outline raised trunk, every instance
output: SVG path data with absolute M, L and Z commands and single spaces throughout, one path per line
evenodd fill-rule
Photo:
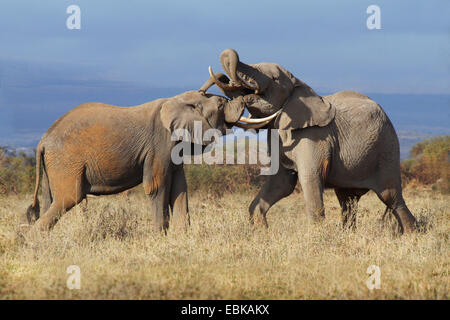
M 241 85 L 249 89 L 257 91 L 259 87 L 255 80 L 250 78 L 249 80 L 245 79 L 250 75 L 254 73 L 254 68 L 244 63 L 240 62 L 239 57 L 236 51 L 232 49 L 226 49 L 221 53 L 220 58 L 221 63 L 224 70 L 230 77 L 232 79 L 231 84 L 236 86 Z
M 237 75 L 237 66 L 239 62 L 239 57 L 236 51 L 232 49 L 226 49 L 221 53 L 220 57 L 220 61 L 223 68 L 226 73 L 230 76 L 232 80 L 235 84 L 239 84 L 240 83 L 239 79 Z

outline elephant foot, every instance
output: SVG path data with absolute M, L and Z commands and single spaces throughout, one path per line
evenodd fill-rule
M 29 230 L 32 226 L 32 224 L 25 223 L 21 223 L 20 225 L 19 223 L 18 229 L 21 230 Z
M 24 240 L 26 236 L 30 231 L 32 229 L 32 225 L 27 223 L 21 223 L 16 230 L 16 235 L 18 239 L 23 240 Z
M 404 205 L 405 206 L 400 206 L 393 211 L 394 214 L 397 220 L 401 230 L 400 231 L 402 234 L 407 233 L 412 233 L 416 231 L 417 231 L 417 221 L 406 206 Z
M 309 213 L 308 216 L 308 220 L 311 222 L 315 223 L 319 223 L 325 220 L 325 215 L 323 211 L 319 213 Z
M 261 225 L 265 227 L 266 228 L 268 228 L 268 224 L 266 218 L 266 214 L 269 207 L 266 202 L 265 202 L 260 199 L 255 199 L 251 204 L 249 208 L 249 215 L 250 213 L 249 220 L 251 225 Z
M 250 224 L 256 226 L 262 226 L 266 228 L 268 228 L 268 224 L 265 215 L 260 214 L 250 215 Z
M 49 232 L 56 223 L 58 219 L 50 216 L 44 216 L 40 218 L 33 227 L 32 229 L 35 229 L 40 231 L 41 232 Z
M 44 235 L 49 234 L 50 229 L 46 229 L 39 225 L 39 220 L 34 224 L 27 223 L 23 223 L 19 225 L 16 231 L 17 236 L 23 240 L 28 241 L 26 242 L 31 242 L 43 236 Z
M 158 223 L 158 222 L 154 224 L 153 229 L 155 234 L 158 235 L 167 236 L 168 229 L 169 227 L 168 222 L 166 223 Z
M 39 229 L 36 225 L 35 223 L 34 225 L 28 224 L 20 224 L 16 230 L 15 235 L 17 243 L 21 244 L 31 243 L 35 243 L 39 241 L 43 238 L 49 235 L 49 232 L 44 232 Z
M 409 221 L 405 223 L 403 223 L 403 233 L 412 233 L 417 231 L 418 230 L 417 225 L 415 221 Z
M 189 216 L 174 216 L 172 219 L 170 228 L 176 232 L 183 232 L 183 233 L 187 232 L 190 226 L 190 220 Z

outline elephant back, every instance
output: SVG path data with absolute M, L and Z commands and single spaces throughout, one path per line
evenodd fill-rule
M 370 164 L 374 166 L 378 163 L 378 157 L 388 158 L 392 158 L 392 161 L 398 161 L 399 155 L 399 144 L 397 135 L 391 122 L 381 106 L 363 94 L 351 91 L 344 91 L 328 96 L 323 97 L 335 106 L 336 110 L 336 115 L 332 125 L 332 129 L 335 133 L 335 137 L 339 146 L 339 157 L 347 169 L 355 170 L 354 166 L 362 165 L 360 163 Z

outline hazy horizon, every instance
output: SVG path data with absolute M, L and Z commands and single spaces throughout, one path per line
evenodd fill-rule
M 65 98 L 55 99 L 56 103 L 34 102 L 32 109 L 27 102 L 27 95 L 23 96 L 17 95 L 12 99 L 20 102 L 14 112 L 7 117 L 0 117 L 0 146 L 35 148 L 41 136 L 50 126 L 58 118 L 77 105 L 89 101 L 98 101 L 108 103 L 115 101 L 115 105 L 125 106 L 136 105 L 162 97 L 174 95 L 194 88 L 167 88 L 159 89 L 143 87 L 120 88 L 103 88 L 103 94 L 108 95 L 108 99 L 90 99 L 93 95 L 89 92 L 80 92 L 75 96 L 66 96 L 63 91 L 58 94 Z M 427 138 L 439 135 L 450 134 L 450 110 L 449 106 L 450 100 L 450 94 L 390 94 L 363 92 L 381 105 L 393 123 L 399 138 L 402 158 L 408 158 L 410 149 L 415 143 Z M 322 95 L 332 94 L 329 92 L 317 92 Z M 216 88 L 211 92 L 218 92 Z M 125 103 L 130 100 L 134 103 Z

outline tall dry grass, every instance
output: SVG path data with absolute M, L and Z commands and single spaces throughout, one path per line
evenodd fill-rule
M 226 194 L 219 198 L 195 194 L 190 198 L 191 226 L 187 233 L 176 233 L 171 229 L 166 237 L 152 233 L 152 219 L 146 199 L 141 193 L 90 199 L 86 209 L 79 205 L 66 214 L 49 234 L 21 237 L 18 229 L 19 217 L 29 203 L 31 198 L 16 195 L 0 198 L 0 299 L 117 299 L 386 299 L 449 299 L 449 196 L 435 193 L 430 190 L 406 190 L 405 195 L 408 206 L 428 231 L 399 237 L 392 233 L 392 228 L 379 226 L 384 207 L 374 194 L 365 195 L 360 202 L 356 232 L 341 229 L 339 204 L 333 193 L 327 190 L 325 197 L 327 219 L 319 224 L 310 224 L 305 216 L 302 195 L 298 193 L 282 200 L 271 209 L 268 216 L 269 230 L 249 225 L 247 207 L 255 194 Z M 68 265 L 78 265 L 81 270 L 81 290 L 69 290 L 66 286 Z M 381 289 L 369 290 L 365 283 L 368 277 L 366 270 L 372 264 L 381 268 Z

